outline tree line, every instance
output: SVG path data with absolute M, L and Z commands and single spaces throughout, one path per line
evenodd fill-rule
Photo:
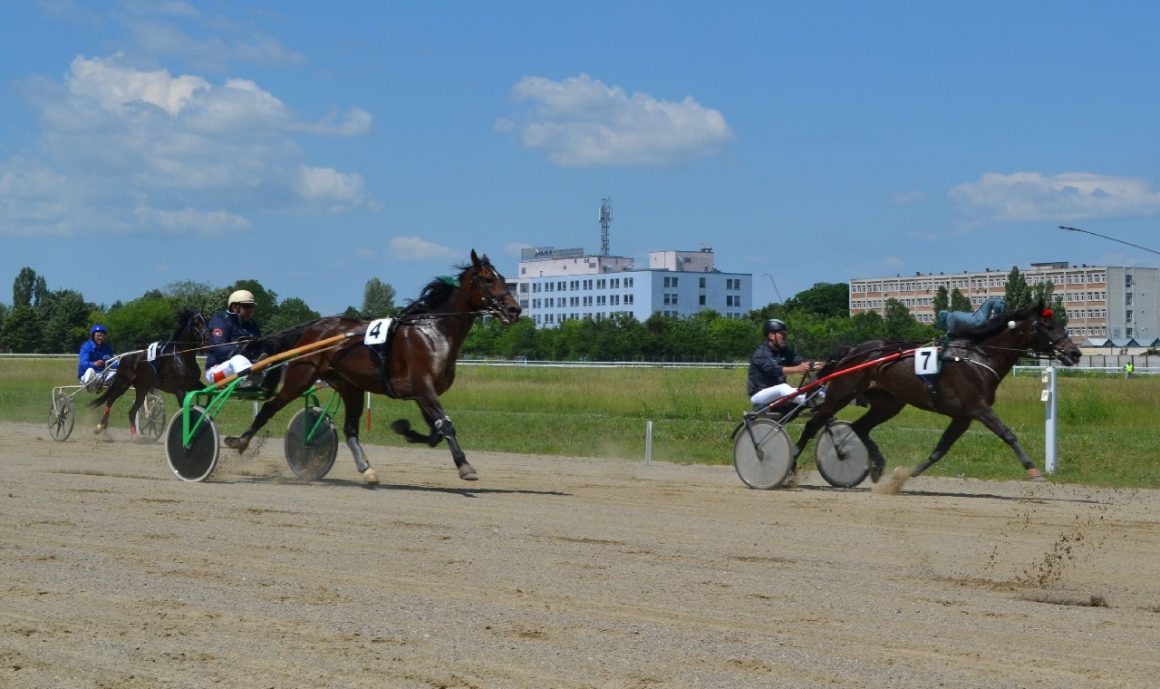
M 790 325 L 790 345 L 805 358 L 824 359 L 839 348 L 874 339 L 893 341 L 930 341 L 944 335 L 931 325 L 917 321 L 906 306 L 894 298 L 886 301 L 883 314 L 869 312 L 850 316 L 847 283 L 818 283 L 781 303 L 768 304 L 737 320 L 707 310 L 682 319 L 656 313 L 642 322 L 626 314 L 604 319 L 569 320 L 553 328 L 538 328 L 526 317 L 508 328 L 495 319 L 485 319 L 473 328 L 461 351 L 464 357 L 573 361 L 745 361 L 762 340 L 761 325 L 769 318 L 780 318 Z M 229 293 L 240 288 L 254 293 L 259 323 L 268 334 L 321 317 L 300 297 L 282 298 L 249 278 L 218 289 L 197 281 L 176 282 L 125 303 L 119 301 L 107 307 L 86 302 L 80 293 L 72 290 L 49 291 L 46 281 L 31 268 L 23 268 L 14 281 L 12 307 L 0 305 L 0 350 L 29 353 L 75 352 L 87 338 L 90 324 L 101 322 L 110 330 L 110 339 L 118 351 L 126 351 L 169 336 L 175 326 L 175 312 L 189 307 L 210 317 L 224 309 Z M 1066 322 L 1066 312 L 1050 281 L 1029 285 L 1018 268 L 1013 268 L 1006 283 L 1005 298 L 1009 309 L 1024 308 L 1042 299 Z M 373 277 L 366 283 L 361 308 L 349 307 L 340 315 L 355 318 L 375 318 L 399 314 L 394 287 Z M 934 310 L 973 311 L 970 300 L 957 289 L 939 288 L 934 297 Z

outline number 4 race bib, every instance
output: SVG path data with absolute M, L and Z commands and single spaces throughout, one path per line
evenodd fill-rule
M 364 344 L 369 345 L 377 345 L 384 344 L 387 339 L 393 318 L 381 318 L 373 321 L 368 325 L 364 337 Z

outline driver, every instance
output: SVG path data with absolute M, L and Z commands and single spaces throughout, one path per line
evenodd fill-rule
M 206 359 L 206 371 L 228 360 L 236 354 L 242 354 L 246 341 L 255 340 L 261 337 L 260 327 L 253 319 L 255 304 L 254 295 L 249 290 L 236 290 L 229 295 L 226 311 L 217 314 L 208 325 L 210 334 Z
M 765 341 L 751 354 L 747 383 L 748 393 L 755 409 L 759 409 L 780 398 L 797 393 L 797 389 L 786 383 L 786 374 L 806 373 L 821 368 L 820 364 L 810 361 L 805 361 L 786 345 L 788 327 L 782 320 L 774 318 L 766 321 L 763 327 Z M 794 404 L 802 402 L 803 395 L 797 395 L 793 400 Z
M 90 329 L 89 339 L 81 346 L 78 356 L 78 376 L 80 383 L 90 390 L 103 386 L 115 374 L 118 363 L 111 346 L 107 341 L 107 329 L 101 324 L 94 324 Z

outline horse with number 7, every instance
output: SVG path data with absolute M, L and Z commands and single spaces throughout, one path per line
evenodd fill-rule
M 283 378 L 278 393 L 263 404 L 249 427 L 239 436 L 225 438 L 225 445 L 243 452 L 253 436 L 273 415 L 321 379 L 337 391 L 345 408 L 343 431 L 357 467 L 367 483 L 378 483 L 378 476 L 367 460 L 358 438 L 358 423 L 364 407 L 363 391 L 416 402 L 430 428 L 427 436 L 416 432 L 404 418 L 393 422 L 392 429 L 412 442 L 423 442 L 433 447 L 446 438 L 461 479 L 476 480 L 477 475 L 459 444 L 453 424 L 437 398 L 454 383 L 456 357 L 478 315 L 490 314 L 509 326 L 517 321 L 522 309 L 508 290 L 503 276 L 493 267 L 487 256 L 479 257 L 473 249 L 470 263 L 458 267 L 459 277 L 434 278 L 397 319 L 364 320 L 330 316 L 296 327 L 278 336 L 273 348 L 274 353 L 305 346 L 339 334 L 362 333 L 338 346 L 292 358 L 281 373 Z
M 894 472 L 894 488 L 899 489 L 907 478 L 917 477 L 946 454 L 949 449 L 976 419 L 1010 446 L 1031 481 L 1043 478 L 1014 435 L 992 409 L 998 385 L 1020 358 L 1030 353 L 1073 366 L 1080 361 L 1081 353 L 1052 312 L 1041 303 L 1030 308 L 1005 312 L 978 326 L 956 332 L 934 357 L 935 361 L 915 361 L 914 356 L 882 357 L 889 352 L 932 354 L 930 349 L 918 349 L 923 343 L 894 343 L 871 341 L 856 346 L 826 365 L 819 375 L 833 377 L 827 388 L 825 400 L 807 423 L 796 445 L 795 458 L 810 440 L 840 410 L 855 400 L 868 404 L 869 410 L 850 425 L 869 453 L 871 479 L 877 483 L 886 464 L 869 431 L 897 415 L 907 404 L 952 418 L 928 459 L 914 467 L 900 467 Z M 880 358 L 884 360 L 877 365 L 859 366 Z M 860 367 L 844 376 L 841 371 Z

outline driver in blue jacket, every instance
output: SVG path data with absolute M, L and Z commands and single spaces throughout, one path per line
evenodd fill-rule
M 101 324 L 94 324 L 90 329 L 89 339 L 81 346 L 78 356 L 78 364 L 77 375 L 81 384 L 91 389 L 105 385 L 115 374 L 117 367 L 117 360 L 111 346 L 107 341 L 107 329 Z

